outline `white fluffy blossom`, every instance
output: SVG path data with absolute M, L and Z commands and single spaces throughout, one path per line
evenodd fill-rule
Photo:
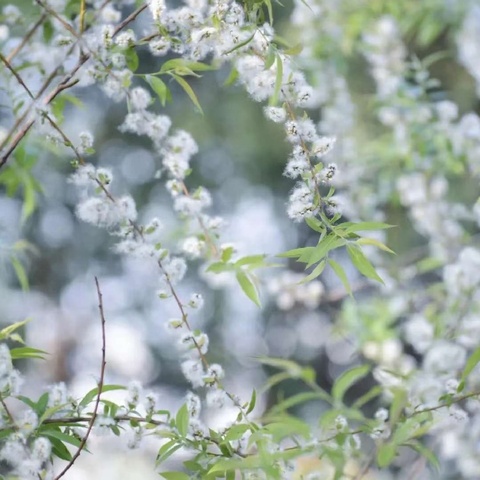
M 204 371 L 203 366 L 200 359 L 189 359 L 182 362 L 181 367 L 183 374 L 187 380 L 191 383 L 193 387 L 199 387 L 204 386 Z
M 136 208 L 133 198 L 129 194 L 119 198 L 114 202 L 105 197 L 91 197 L 85 200 L 78 205 L 76 211 L 78 217 L 83 221 L 98 226 L 107 228 L 114 227 L 125 221 L 134 221 L 137 215 Z

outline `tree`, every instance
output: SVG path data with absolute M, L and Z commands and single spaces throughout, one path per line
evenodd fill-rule
M 165 479 L 264 478 L 280 479 L 353 478 L 447 478 L 451 471 L 465 478 L 478 478 L 480 322 L 477 318 L 480 253 L 475 243 L 478 226 L 477 162 L 480 120 L 475 112 L 459 114 L 457 82 L 450 89 L 432 76 L 454 66 L 471 87 L 478 82 L 479 5 L 383 1 L 295 2 L 292 10 L 269 1 L 245 2 L 191 0 L 172 8 L 160 0 L 105 2 L 36 0 L 35 5 L 4 5 L 0 27 L 3 112 L 0 152 L 0 184 L 5 187 L 4 205 L 14 227 L 5 226 L 4 253 L 24 294 L 9 290 L 4 315 L 30 304 L 35 316 L 46 316 L 37 294 L 43 287 L 57 292 L 63 322 L 60 338 L 51 340 L 58 362 L 53 386 L 36 387 L 28 370 L 22 387 L 22 361 L 48 358 L 41 346 L 46 328 L 18 317 L 0 332 L 2 428 L 0 456 L 6 478 L 59 479 L 69 472 L 96 433 L 125 437 L 131 449 L 153 436 L 157 455 L 151 466 Z M 289 178 L 286 211 L 243 222 L 238 208 L 230 217 L 229 228 L 218 215 L 224 194 L 251 197 L 253 190 L 229 181 L 208 139 L 208 118 L 223 110 L 202 101 L 210 95 L 213 99 L 235 97 L 234 109 L 219 121 L 227 138 L 238 137 L 236 155 L 257 155 L 252 164 Z M 183 399 L 180 403 L 143 390 L 142 381 L 153 383 L 153 359 L 178 358 L 183 380 L 174 379 Z M 225 241 L 234 234 L 257 243 L 280 236 L 275 221 L 286 222 L 299 233 L 279 242 L 283 251 L 249 251 Z M 232 360 L 242 349 L 256 355 L 256 363 L 270 373 L 264 385 L 239 386 L 241 370 Z M 97 363 L 97 386 L 79 396 L 68 390 L 69 370 L 91 361 Z M 266 117 L 258 122 L 258 144 L 242 137 L 251 120 L 233 128 L 250 97 Z M 119 341 L 116 356 L 110 352 L 109 314 L 117 318 L 113 339 L 139 339 L 133 358 Z M 116 358 L 132 367 L 133 382 L 116 381 Z M 237 318 L 222 330 L 212 308 L 227 314 L 229 301 Z M 262 347 L 258 333 L 257 307 L 268 320 Z M 247 213 L 260 215 L 269 201 L 253 199 Z M 288 157 L 284 168 L 269 160 L 271 149 Z M 92 352 L 87 356 L 70 354 L 83 341 Z M 93 311 L 98 319 L 91 331 L 78 321 L 92 318 Z M 235 282 L 221 300 L 215 288 Z M 459 59 L 445 63 L 442 48 Z M 303 360 L 293 359 L 297 343 Z

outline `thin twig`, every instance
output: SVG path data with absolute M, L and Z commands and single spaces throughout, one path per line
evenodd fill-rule
M 44 104 L 47 105 L 53 101 L 59 93 L 66 89 L 70 88 L 76 84 L 78 80 L 71 81 L 73 77 L 82 66 L 91 58 L 91 54 L 83 54 L 70 72 L 64 76 L 62 80 L 58 85 L 44 100 Z M 44 83 L 30 106 L 26 110 L 20 119 L 17 120 L 10 132 L 6 136 L 6 140 L 0 146 L 1 149 L 6 142 L 26 118 L 36 102 L 47 89 L 53 79 L 63 67 L 63 63 L 57 66 Z M 14 138 L 7 150 L 3 153 L 0 159 L 0 168 L 5 165 L 9 157 L 36 121 L 31 119 L 20 131 Z M 122 21 L 113 31 L 113 37 L 119 33 L 124 27 L 136 19 L 137 16 L 146 9 L 148 5 L 144 4 Z M 80 39 L 74 32 L 77 37 L 77 42 L 71 48 L 69 53 L 71 53 Z
M 7 68 L 12 74 L 16 79 L 19 84 L 23 87 L 31 99 L 34 99 L 34 96 L 19 74 L 18 73 L 12 66 L 7 58 L 0 52 L 0 60 L 4 63 Z
M 100 372 L 100 376 L 98 384 L 98 391 L 94 408 L 92 415 L 89 421 L 87 431 L 80 444 L 76 452 L 72 457 L 72 458 L 63 470 L 56 476 L 54 480 L 58 480 L 65 475 L 66 472 L 71 468 L 78 457 L 79 457 L 85 446 L 92 429 L 97 416 L 97 413 L 100 403 L 101 394 L 103 389 L 106 363 L 106 346 L 105 319 L 102 295 L 97 277 L 95 277 L 95 281 L 99 305 L 98 306 L 101 320 L 102 338 L 102 356 Z
M 5 401 L 2 395 L 0 393 L 0 403 L 3 407 L 14 429 L 17 429 L 16 423 L 14 418 L 5 402 Z
M 40 27 L 47 17 L 47 13 L 43 13 L 36 23 L 32 27 L 23 38 L 21 42 L 13 49 L 7 57 L 7 58 L 10 63 L 13 59 L 21 50 L 27 43 L 34 34 L 36 30 Z
M 119 422 L 125 421 L 126 422 L 136 422 L 155 425 L 156 426 L 167 426 L 171 425 L 167 422 L 148 418 L 129 415 L 117 415 L 112 417 L 114 421 Z M 55 418 L 45 419 L 42 424 L 62 425 L 63 424 L 74 424 L 87 422 L 91 422 L 91 417 L 82 416 L 80 417 L 75 417 Z

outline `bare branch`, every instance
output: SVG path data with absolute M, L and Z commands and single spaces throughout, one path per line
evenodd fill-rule
M 91 58 L 91 54 L 82 54 L 73 69 L 68 73 L 51 93 L 44 99 L 44 104 L 47 105 L 53 101 L 59 93 L 66 89 L 70 88 L 75 85 L 78 81 L 72 81 L 72 79 L 79 69 Z M 40 89 L 34 100 L 24 113 L 15 123 L 15 124 L 6 136 L 6 140 L 0 146 L 0 150 L 27 117 L 37 100 L 41 97 L 55 77 L 63 67 L 63 63 L 53 70 Z M 16 135 L 7 149 L 0 158 L 0 168 L 5 165 L 9 157 L 34 124 L 36 120 L 29 120 Z M 123 28 L 136 19 L 137 16 L 146 9 L 148 5 L 144 4 L 127 17 L 114 29 L 113 36 L 117 35 Z M 73 31 L 72 33 L 76 36 L 77 40 L 68 53 L 71 53 L 81 38 Z
M 98 384 L 98 392 L 93 412 L 88 424 L 87 431 L 80 444 L 76 452 L 65 468 L 56 476 L 54 480 L 58 480 L 65 475 L 66 472 L 71 468 L 78 457 L 79 457 L 85 446 L 92 429 L 97 416 L 101 395 L 103 388 L 106 363 L 106 347 L 105 318 L 103 304 L 103 299 L 99 283 L 97 277 L 95 277 L 95 282 L 99 304 L 98 305 L 101 320 L 102 338 L 102 356 L 100 372 L 100 376 Z
M 32 27 L 23 38 L 19 45 L 14 48 L 6 58 L 10 63 L 13 59 L 21 50 L 28 42 L 34 34 L 36 30 L 40 27 L 47 18 L 47 14 L 43 13 L 36 23 Z

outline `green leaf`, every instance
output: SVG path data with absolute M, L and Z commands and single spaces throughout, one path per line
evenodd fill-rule
M 50 438 L 54 438 L 60 440 L 61 442 L 70 444 L 76 447 L 80 445 L 81 441 L 77 437 L 70 435 L 64 433 L 59 430 L 54 429 L 50 429 L 45 426 L 41 428 L 40 435 L 49 437 Z
M 138 55 L 133 47 L 130 47 L 124 51 L 125 58 L 127 66 L 130 71 L 134 72 L 138 69 L 139 63 Z
M 397 446 L 391 443 L 389 444 L 380 445 L 377 451 L 377 463 L 380 468 L 384 468 L 389 466 L 394 459 L 396 455 Z
M 269 104 L 271 106 L 275 106 L 278 102 L 278 100 L 283 82 L 283 64 L 281 58 L 278 53 L 276 56 L 276 75 L 274 91 L 270 99 Z
M 223 55 L 225 56 L 245 46 L 250 43 L 253 39 L 255 35 L 255 31 L 253 34 L 244 41 L 237 45 L 231 49 L 225 52 L 224 53 Z
M 380 222 L 360 222 L 356 223 L 348 222 L 340 224 L 340 228 L 344 229 L 345 233 L 350 233 L 362 231 L 372 231 L 377 230 L 388 229 L 396 226 Z
M 174 453 L 182 447 L 182 443 L 179 443 L 177 439 L 172 439 L 164 444 L 159 450 L 157 456 L 156 460 L 156 464 L 159 465 L 167 459 Z
M 269 16 L 269 21 L 270 25 L 273 25 L 273 10 L 271 0 L 263 0 L 267 8 Z
M 360 365 L 344 372 L 337 378 L 332 388 L 332 395 L 335 400 L 342 401 L 345 393 L 351 386 L 362 378 L 366 376 L 370 371 L 370 365 Z
M 161 472 L 160 475 L 167 480 L 190 480 L 190 476 L 184 473 L 180 472 Z
M 45 359 L 43 357 L 49 353 L 39 349 L 29 347 L 17 347 L 19 348 L 14 348 L 10 350 L 11 356 L 13 360 L 29 358 Z
M 93 399 L 97 397 L 99 389 L 96 387 L 89 391 L 80 402 L 79 405 L 81 406 L 85 406 L 89 404 Z M 110 384 L 112 385 L 103 385 L 102 389 L 102 393 L 109 391 L 118 390 L 125 390 L 126 386 Z
M 233 265 L 228 263 L 222 262 L 216 262 L 209 265 L 209 266 L 206 271 L 208 272 L 219 273 L 227 271 L 233 271 L 234 269 Z
M 186 404 L 184 404 L 179 410 L 176 415 L 175 424 L 178 431 L 181 436 L 185 438 L 188 432 L 189 421 L 190 415 Z
M 253 302 L 259 307 L 261 307 L 261 303 L 256 287 L 254 283 L 248 274 L 241 270 L 237 270 L 236 277 L 238 282 L 243 291 L 247 296 Z
M 23 201 L 22 210 L 21 220 L 23 224 L 32 214 L 35 210 L 36 206 L 36 194 L 35 183 L 33 179 L 29 173 L 24 176 L 23 181 L 24 203 Z
M 359 239 L 355 242 L 355 243 L 359 245 L 369 245 L 374 246 L 382 250 L 395 255 L 395 252 L 389 248 L 381 242 L 375 239 L 363 237 Z
M 182 77 L 178 75 L 173 73 L 169 73 L 185 91 L 191 100 L 198 109 L 201 114 L 204 115 L 204 113 L 198 100 L 193 90 L 190 86 Z
M 408 397 L 406 391 L 402 389 L 398 388 L 393 390 L 393 399 L 391 402 L 389 416 L 389 420 L 393 425 L 397 422 L 400 416 L 408 401 Z
M 182 58 L 174 58 L 176 59 L 171 59 L 165 62 L 158 73 L 161 74 L 173 72 L 179 74 L 183 74 L 188 71 L 192 72 L 201 71 L 209 71 L 218 69 L 216 66 L 210 65 L 200 62 L 187 60 Z
M 249 431 L 251 428 L 249 425 L 245 424 L 234 424 L 233 426 L 229 428 L 224 437 L 226 441 L 234 441 L 239 439 L 243 436 L 245 432 Z
M 32 320 L 28 317 L 27 319 L 12 324 L 4 328 L 0 331 L 0 340 L 3 340 L 9 338 L 12 334 L 14 332 L 18 329 L 22 327 Z
M 165 107 L 167 100 L 171 100 L 171 95 L 169 90 L 165 83 L 159 78 L 148 74 L 145 78 L 151 87 L 158 97 L 160 101 L 162 106 Z
M 291 360 L 289 360 L 282 358 L 278 358 L 259 356 L 261 357 L 255 357 L 260 363 L 274 367 L 284 371 L 288 373 L 291 378 L 301 378 L 304 367 Z
M 318 263 L 318 264 L 311 273 L 302 279 L 299 283 L 300 284 L 308 283 L 309 282 L 313 280 L 322 274 L 324 269 L 325 269 L 326 263 L 325 258 Z
M 221 261 L 224 262 L 229 262 L 234 252 L 234 248 L 232 247 L 228 247 L 222 250 Z
M 50 442 L 52 445 L 52 452 L 54 456 L 56 456 L 61 459 L 68 462 L 71 461 L 72 457 L 67 447 L 59 440 L 55 438 L 49 437 Z
M 238 70 L 234 67 L 233 66 L 226 80 L 224 81 L 223 86 L 229 86 L 234 84 L 238 77 Z
M 325 392 L 317 391 L 312 392 L 305 392 L 299 393 L 288 398 L 274 405 L 270 411 L 269 415 L 279 414 L 291 408 L 304 403 L 321 400 L 328 401 L 330 400 L 329 395 Z
M 258 254 L 260 255 L 253 255 L 244 257 L 236 261 L 234 265 L 237 267 L 248 265 L 257 265 L 261 266 L 264 265 L 264 260 L 267 256 L 263 254 Z
M 330 266 L 342 283 L 345 289 L 350 296 L 353 297 L 353 296 L 350 284 L 348 280 L 346 273 L 341 265 L 332 259 L 328 259 L 328 262 Z
M 346 244 L 346 240 L 338 236 L 333 232 L 331 233 L 319 241 L 312 254 L 308 260 L 307 268 L 318 262 L 326 256 L 330 251 Z
M 360 397 L 353 403 L 352 407 L 355 408 L 359 409 L 362 407 L 371 400 L 376 397 L 382 395 L 383 391 L 382 387 L 378 385 L 376 385 L 365 394 Z
M 287 251 L 276 255 L 277 257 L 284 258 L 299 258 L 306 253 L 309 257 L 315 249 L 315 247 L 304 247 L 302 248 L 298 248 L 290 250 Z
M 461 380 L 463 382 L 465 382 L 467 378 L 480 361 L 480 347 L 477 347 L 472 353 L 469 357 L 466 363 L 466 365 L 462 373 Z
M 426 458 L 431 465 L 438 471 L 440 470 L 440 465 L 439 461 L 434 452 L 427 447 L 420 441 L 413 440 L 409 442 L 408 441 L 407 445 L 416 451 L 421 455 Z
M 380 276 L 377 273 L 375 269 L 368 259 L 365 256 L 360 248 L 356 246 L 351 244 L 347 244 L 347 251 L 350 258 L 353 264 L 358 270 L 362 274 L 368 278 L 375 280 L 383 284 L 384 283 Z
M 49 418 L 59 411 L 63 410 L 67 406 L 70 404 L 61 404 L 46 409 L 42 416 L 39 419 L 39 424 L 43 424 L 44 420 Z M 58 426 L 58 424 L 55 425 Z
M 256 403 L 256 391 L 257 390 L 253 389 L 252 394 L 246 414 L 247 415 L 252 412 L 255 407 Z
M 22 290 L 27 291 L 29 290 L 29 284 L 28 277 L 25 270 L 23 266 L 17 257 L 11 254 L 10 259 L 13 267 L 18 280 L 22 288 Z
M 323 223 L 316 218 L 314 217 L 309 217 L 305 219 L 305 221 L 310 228 L 315 231 L 319 233 L 321 233 L 325 232 L 325 227 Z

